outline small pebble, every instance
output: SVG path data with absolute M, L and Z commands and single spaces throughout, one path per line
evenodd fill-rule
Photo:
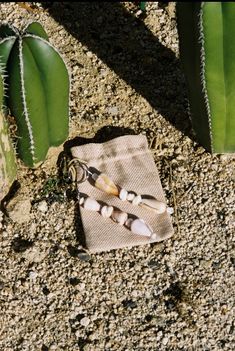
M 38 273 L 34 271 L 30 271 L 29 274 L 29 278 L 32 280 L 36 279 L 36 278 L 38 275 Z
M 80 320 L 80 324 L 85 327 L 87 327 L 88 326 L 90 322 L 90 318 L 89 317 L 85 317 Z
M 46 201 L 44 200 L 38 203 L 38 210 L 43 213 L 46 213 L 48 210 L 48 206 Z

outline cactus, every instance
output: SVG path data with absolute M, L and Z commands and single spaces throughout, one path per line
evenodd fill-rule
M 8 76 L 8 99 L 7 104 L 16 120 L 18 136 L 17 148 L 19 156 L 28 167 L 36 167 L 45 159 L 50 146 L 57 146 L 64 142 L 68 135 L 69 121 L 69 75 L 65 64 L 61 57 L 55 48 L 49 43 L 47 35 L 40 23 L 33 22 L 25 29 L 22 34 L 14 27 L 7 25 L 0 26 L 0 54 L 3 64 Z
M 15 155 L 8 133 L 6 120 L 4 118 L 2 107 L 4 93 L 2 76 L 0 74 L 0 203 L 3 198 L 7 195 L 8 191 L 14 180 L 16 176 L 16 166 Z
M 144 11 L 142 12 L 146 11 L 146 2 L 140 2 L 140 6 L 139 4 L 141 11 Z
M 189 100 L 191 111 L 192 125 L 198 140 L 207 150 L 213 153 L 235 152 L 235 38 L 235 3 L 209 2 L 202 3 L 198 2 L 177 2 L 176 9 L 178 27 L 180 54 L 187 82 L 189 94 Z

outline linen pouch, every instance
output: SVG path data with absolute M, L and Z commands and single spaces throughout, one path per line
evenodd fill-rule
M 147 143 L 147 138 L 143 135 L 125 135 L 103 143 L 92 143 L 79 146 L 73 146 L 71 149 L 72 156 L 79 158 L 87 162 L 88 167 L 95 168 L 100 172 L 105 174 L 114 181 L 114 183 L 128 191 L 132 191 L 138 194 L 154 196 L 157 200 L 165 202 L 164 193 L 161 184 L 157 169 Z M 106 193 L 98 189 L 87 180 L 79 185 L 79 191 L 98 201 L 117 208 L 127 213 L 138 217 L 144 220 L 153 230 L 156 234 L 154 239 L 133 233 L 126 227 L 115 222 L 110 218 L 105 218 L 101 216 L 100 212 L 89 211 L 80 206 L 81 218 L 84 231 L 86 248 L 92 253 L 133 246 L 147 244 L 164 240 L 172 236 L 173 230 L 170 216 L 167 211 L 159 215 L 155 211 L 134 205 L 127 201 L 122 201 L 117 197 Z

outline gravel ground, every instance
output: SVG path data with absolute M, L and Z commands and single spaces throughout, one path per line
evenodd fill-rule
M 7 351 L 25 350 L 30 351 L 62 350 L 107 351 L 188 350 L 235 350 L 234 331 L 234 266 L 235 262 L 233 234 L 234 228 L 234 156 L 210 155 L 195 141 L 189 120 L 184 78 L 180 68 L 174 4 L 148 3 L 146 15 L 140 14 L 137 7 L 130 3 L 55 3 L 0 3 L 0 19 L 22 28 L 30 21 L 37 20 L 43 24 L 53 44 L 59 49 L 70 70 L 71 76 L 71 107 L 70 139 L 77 137 L 104 140 L 130 132 L 146 134 L 156 163 L 169 206 L 174 207 L 173 221 L 175 233 L 172 238 L 162 243 L 89 255 L 84 251 L 79 243 L 80 225 L 74 201 L 65 198 L 56 183 L 57 175 L 56 160 L 63 147 L 51 150 L 46 162 L 37 170 L 28 170 L 19 162 L 18 189 L 7 205 L 7 213 L 1 213 L 0 262 L 0 350 Z

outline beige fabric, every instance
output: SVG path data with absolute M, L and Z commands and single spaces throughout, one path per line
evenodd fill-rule
M 71 150 L 73 157 L 78 157 L 87 161 L 89 167 L 93 167 L 106 174 L 117 184 L 128 191 L 132 191 L 138 194 L 155 196 L 159 201 L 165 201 L 164 195 L 157 170 L 153 159 L 148 147 L 147 140 L 144 135 L 127 135 L 119 137 L 107 142 L 98 144 L 94 143 L 72 147 Z M 149 238 L 133 234 L 129 229 L 116 223 L 109 218 L 105 220 L 99 213 L 86 210 L 81 205 L 80 209 L 86 242 L 86 246 L 90 252 L 99 252 L 107 250 L 146 244 L 151 243 Z M 158 215 L 153 211 L 133 205 L 127 201 L 123 202 L 117 197 L 109 195 L 96 188 L 87 181 L 79 185 L 80 191 L 97 200 L 118 208 L 123 211 L 143 219 L 152 227 L 157 236 L 156 240 L 152 240 L 151 242 L 161 241 L 172 236 L 173 230 L 170 216 L 166 211 L 164 214 Z

